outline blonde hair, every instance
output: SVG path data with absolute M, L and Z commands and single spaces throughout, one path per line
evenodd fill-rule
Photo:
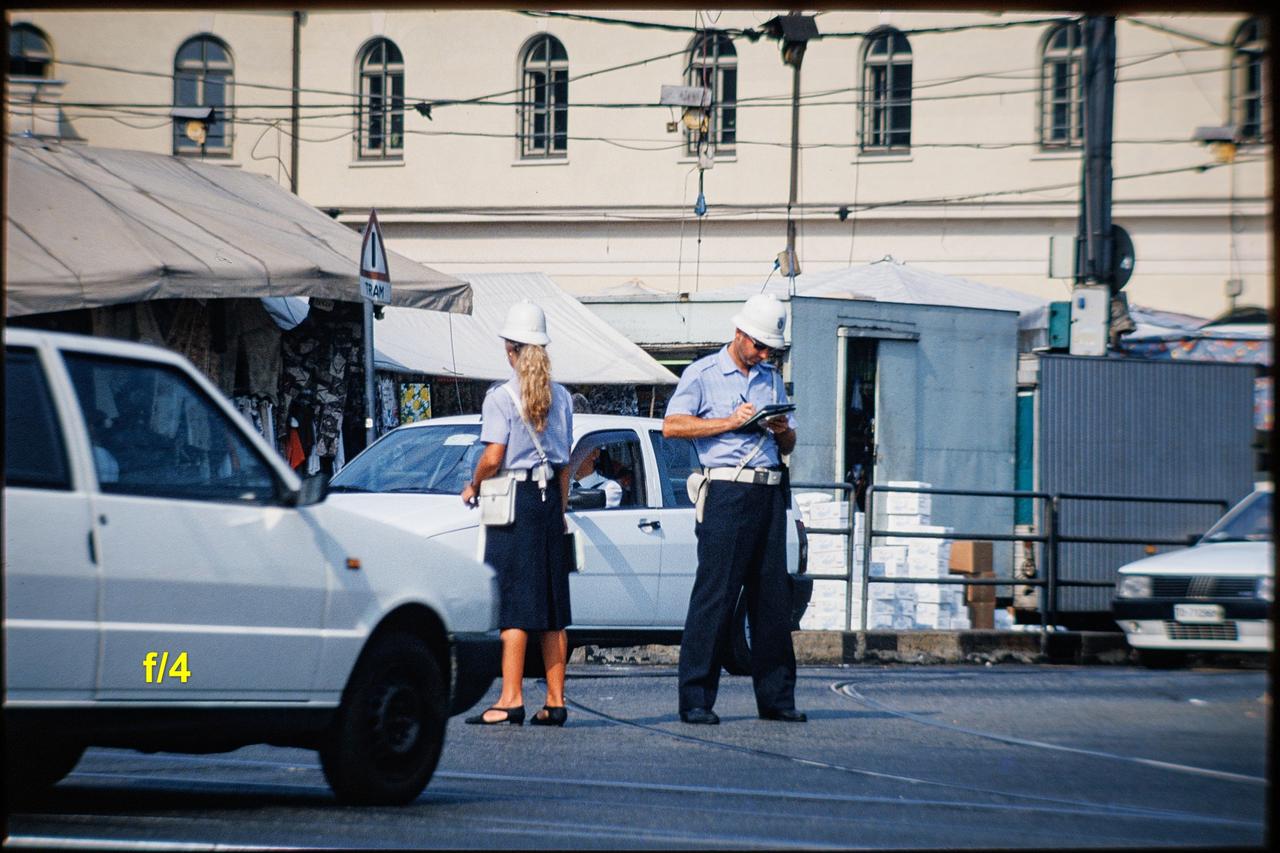
M 532 344 L 517 344 L 517 354 L 514 368 L 520 384 L 522 405 L 524 415 L 539 434 L 545 431 L 552 400 L 551 377 L 551 367 L 549 357 L 543 346 Z

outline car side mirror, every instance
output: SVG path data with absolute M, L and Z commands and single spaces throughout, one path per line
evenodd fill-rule
M 571 510 L 581 510 L 600 509 L 605 507 L 607 500 L 603 489 L 575 489 L 570 492 L 567 507 Z
M 314 505 L 323 502 L 328 495 L 329 477 L 321 471 L 303 479 L 299 489 L 287 491 L 283 497 L 283 502 L 286 506 L 299 507 Z
M 1186 544 L 1188 547 L 1196 545 L 1204 535 L 1203 533 L 1195 533 L 1186 535 Z

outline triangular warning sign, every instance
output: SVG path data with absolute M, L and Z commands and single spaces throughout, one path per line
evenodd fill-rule
M 362 296 L 378 304 L 389 304 L 391 297 L 391 284 L 385 248 L 375 210 L 371 209 L 370 216 L 364 232 L 360 255 L 360 284 Z

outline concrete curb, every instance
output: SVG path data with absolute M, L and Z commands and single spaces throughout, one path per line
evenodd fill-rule
M 969 631 L 868 631 L 864 632 L 810 631 L 793 631 L 793 641 L 798 665 L 834 665 L 868 663 L 946 664 L 1035 663 L 1087 665 L 1126 665 L 1134 662 L 1134 655 L 1120 632 L 1059 631 L 1049 633 L 1042 653 L 1040 632 L 973 630 Z M 646 645 L 622 648 L 587 646 L 574 650 L 571 663 L 634 664 L 674 665 L 678 663 L 679 645 Z

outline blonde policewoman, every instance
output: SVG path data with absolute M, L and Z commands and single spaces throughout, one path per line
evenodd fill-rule
M 564 692 L 567 639 L 565 628 L 571 620 L 567 558 L 564 541 L 572 425 L 572 402 L 568 390 L 551 380 L 545 315 L 538 306 L 526 299 L 512 306 L 500 334 L 514 375 L 506 382 L 494 384 L 487 392 L 482 409 L 481 441 L 486 445 L 461 498 L 473 507 L 482 496 L 481 481 L 491 481 L 485 491 L 503 495 L 514 488 L 514 512 L 509 524 L 485 523 L 485 561 L 497 571 L 500 591 L 499 625 L 502 643 L 501 695 L 495 705 L 465 721 L 474 725 L 521 725 L 524 721 L 523 673 L 529 633 L 538 633 L 546 672 L 546 705 L 531 718 L 532 725 L 562 726 L 566 719 Z

